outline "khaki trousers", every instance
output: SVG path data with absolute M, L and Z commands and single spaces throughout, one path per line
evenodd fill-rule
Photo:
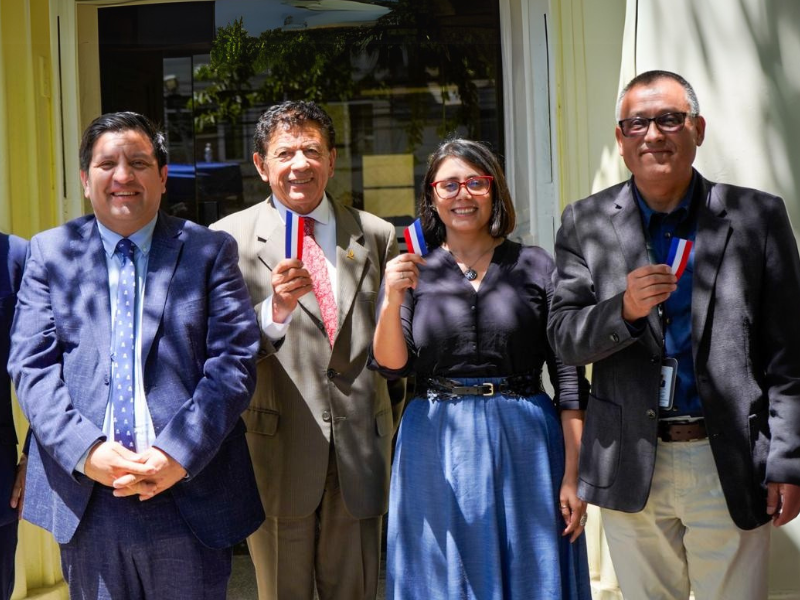
M 767 567 L 771 525 L 767 524 L 750 531 L 741 530 L 733 523 L 726 505 L 708 439 L 691 442 L 658 442 L 656 463 L 650 495 L 644 510 L 638 513 L 627 513 L 606 509 L 600 510 L 612 560 L 625 600 L 684 600 L 693 590 L 696 600 L 759 600 L 767 598 Z
M 325 489 L 320 505 L 313 514 L 302 518 L 285 518 L 267 517 L 261 527 L 248 538 L 248 546 L 255 568 L 259 600 L 313 600 L 315 586 L 319 600 L 374 600 L 377 594 L 382 518 L 355 519 L 347 512 L 339 485 L 337 464 L 332 444 Z

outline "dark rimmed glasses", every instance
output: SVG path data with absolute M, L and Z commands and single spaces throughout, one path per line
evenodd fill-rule
M 459 193 L 461 186 L 463 186 L 471 196 L 483 196 L 490 192 L 493 176 L 487 175 L 483 176 L 473 176 L 463 181 L 451 180 L 443 180 L 430 183 L 439 198 L 444 200 L 455 198 Z
M 662 133 L 675 133 L 681 131 L 685 125 L 686 118 L 696 116 L 695 114 L 686 112 L 672 112 L 662 114 L 652 118 L 642 117 L 636 117 L 620 120 L 618 124 L 624 137 L 638 137 L 646 135 L 652 121 L 657 127 Z

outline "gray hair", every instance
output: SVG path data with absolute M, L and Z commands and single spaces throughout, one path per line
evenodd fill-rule
M 633 78 L 622 90 L 618 98 L 616 106 L 616 121 L 619 121 L 621 117 L 621 108 L 623 100 L 627 93 L 633 88 L 642 85 L 646 85 L 660 79 L 670 79 L 677 82 L 684 88 L 687 102 L 690 108 L 690 112 L 689 116 L 697 116 L 700 112 L 699 102 L 693 88 L 689 82 L 681 76 L 673 72 L 662 70 L 651 70 L 640 74 Z

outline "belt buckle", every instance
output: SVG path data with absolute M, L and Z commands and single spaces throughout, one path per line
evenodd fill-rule
M 486 383 L 481 384 L 481 388 L 482 387 L 489 390 L 487 391 L 482 393 L 481 395 L 485 397 L 492 396 L 493 396 L 495 392 L 494 385 L 493 383 L 488 382 Z

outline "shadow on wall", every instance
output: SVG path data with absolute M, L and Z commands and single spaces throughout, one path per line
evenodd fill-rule
M 713 3 L 682 2 L 662 3 L 652 0 L 628 0 L 637 4 L 639 18 L 636 54 L 639 72 L 653 67 L 680 70 L 697 87 L 701 106 L 709 122 L 707 139 L 714 138 L 714 149 L 704 148 L 698 155 L 704 164 L 715 166 L 706 175 L 717 180 L 760 188 L 781 195 L 785 200 L 796 233 L 800 231 L 800 160 L 800 116 L 795 109 L 800 101 L 800 3 L 777 0 L 718 0 Z M 710 103 L 714 108 L 710 113 L 707 109 Z
M 800 200 L 797 195 L 800 184 L 800 131 L 800 113 L 796 110 L 800 102 L 800 3 L 771 0 L 762 0 L 755 5 L 764 15 L 763 22 L 756 23 L 751 16 L 754 6 L 748 6 L 747 0 L 738 0 L 743 18 L 747 24 L 758 58 L 768 92 L 767 98 L 761 104 L 762 112 L 761 116 L 763 141 L 762 147 L 770 149 L 777 142 L 782 143 L 782 148 L 776 148 L 769 161 L 772 179 L 777 183 L 783 196 L 787 199 L 787 206 L 795 232 L 800 232 Z M 800 588 L 800 576 L 794 568 L 796 575 Z

